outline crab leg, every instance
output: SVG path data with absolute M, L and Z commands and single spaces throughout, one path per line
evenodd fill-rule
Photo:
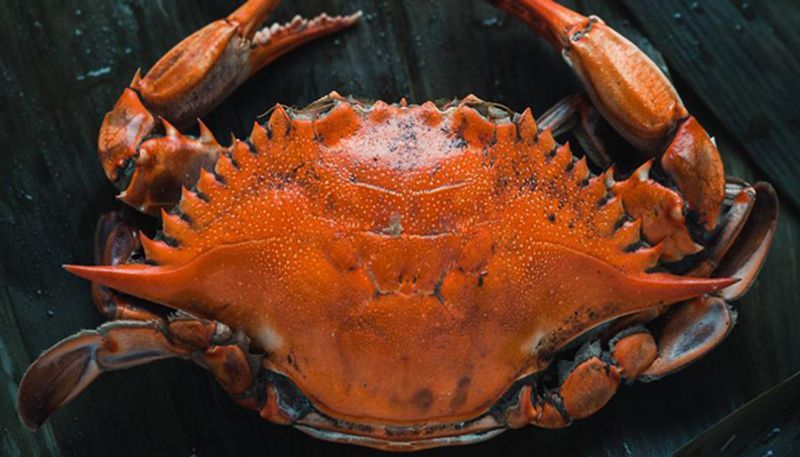
M 162 359 L 176 357 L 190 359 L 209 369 L 225 390 L 236 397 L 242 405 L 257 407 L 253 371 L 259 367 L 252 367 L 246 352 L 246 340 L 222 324 L 193 318 L 178 318 L 169 322 L 161 320 L 137 321 L 116 321 L 104 324 L 96 330 L 81 332 L 65 339 L 46 351 L 29 367 L 20 383 L 18 395 L 18 411 L 23 422 L 32 429 L 38 428 L 52 413 L 71 400 L 86 388 L 103 372 L 129 368 Z
M 726 300 L 733 301 L 743 296 L 753 284 L 765 261 L 777 228 L 779 206 L 775 189 L 767 183 L 759 182 L 750 189 L 740 192 L 732 203 L 732 210 L 738 209 L 739 214 L 731 219 L 738 222 L 736 231 L 723 231 L 718 242 L 726 248 L 719 250 L 712 259 L 718 261 L 718 266 L 711 275 L 718 277 L 735 277 L 741 279 L 738 283 L 721 291 L 719 295 Z M 745 207 L 749 207 L 749 214 L 743 215 Z
M 681 369 L 702 357 L 722 341 L 732 328 L 735 322 L 736 314 L 724 300 L 718 297 L 706 296 L 678 305 L 662 330 L 657 343 L 649 330 L 642 326 L 635 326 L 621 332 L 609 341 L 607 351 L 602 351 L 600 340 L 585 345 L 580 349 L 572 363 L 560 362 L 559 370 L 562 374 L 557 388 L 537 392 L 532 389 L 522 391 L 516 408 L 511 410 L 508 422 L 510 427 L 521 427 L 529 423 L 545 428 L 561 428 L 570 425 L 573 420 L 589 417 L 606 405 L 616 393 L 622 379 L 648 381 L 657 379 Z
M 690 270 L 687 275 L 703 277 L 737 277 L 741 280 L 717 293 L 718 297 L 706 296 L 673 307 L 661 330 L 657 345 L 650 343 L 654 339 L 643 326 L 658 317 L 669 307 L 655 308 L 623 318 L 610 329 L 614 332 L 624 329 L 611 339 L 612 355 L 620 364 L 624 376 L 629 380 L 640 379 L 645 381 L 657 379 L 687 366 L 719 344 L 734 326 L 736 315 L 727 302 L 740 298 L 753 285 L 776 229 L 778 212 L 777 199 L 771 186 L 759 182 L 753 187 L 741 182 L 730 181 L 725 192 L 729 207 L 726 218 L 727 222 L 719 231 L 704 260 Z M 629 337 L 630 328 L 641 329 L 635 337 Z M 646 334 L 647 341 L 640 340 Z
M 276 24 L 258 31 L 260 25 L 278 5 L 279 0 L 249 0 L 227 18 L 215 21 L 191 35 L 162 57 L 145 76 L 136 75 L 115 106 L 105 117 L 98 140 L 99 155 L 107 177 L 123 191 L 119 198 L 137 209 L 155 215 L 160 209 L 171 207 L 179 198 L 181 185 L 187 185 L 195 181 L 201 168 L 210 168 L 223 150 L 204 125 L 200 125 L 200 137 L 182 136 L 172 124 L 183 127 L 211 110 L 245 80 L 270 62 L 301 45 L 322 36 L 333 33 L 353 25 L 360 17 L 360 12 L 350 16 L 330 17 L 324 14 L 310 21 L 297 17 L 285 25 Z

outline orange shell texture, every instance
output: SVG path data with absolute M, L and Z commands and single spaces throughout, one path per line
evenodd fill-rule
M 450 422 L 472 418 L 487 411 L 518 378 L 545 369 L 556 352 L 580 334 L 607 321 L 646 308 L 685 300 L 727 286 L 728 280 L 687 278 L 648 271 L 659 263 L 660 249 L 641 241 L 641 222 L 627 217 L 620 197 L 611 194 L 609 175 L 592 176 L 584 159 L 576 160 L 568 147 L 557 145 L 549 131 L 539 131 L 531 113 L 513 114 L 471 98 L 441 108 L 429 102 L 419 106 L 363 104 L 333 96 L 307 110 L 294 112 L 277 105 L 266 125 L 256 125 L 248 142 L 236 141 L 211 172 L 202 173 L 194 191 L 184 190 L 178 210 L 163 215 L 163 239 L 143 241 L 149 264 L 97 267 L 83 275 L 124 292 L 241 328 L 267 355 L 268 368 L 288 376 L 322 413 L 351 422 L 389 424 Z

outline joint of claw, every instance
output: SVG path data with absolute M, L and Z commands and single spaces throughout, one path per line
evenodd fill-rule
M 596 16 L 589 16 L 587 24 L 578 30 L 572 33 L 571 38 L 570 36 L 571 41 L 575 42 L 579 41 L 590 33 L 595 24 L 602 21 Z

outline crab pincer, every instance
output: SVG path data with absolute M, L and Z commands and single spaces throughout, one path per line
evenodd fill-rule
M 266 65 L 290 51 L 317 38 L 342 30 L 355 24 L 361 16 L 360 12 L 347 16 L 330 16 L 323 14 L 309 20 L 296 16 L 290 22 L 259 28 L 277 6 L 281 0 L 249 0 L 225 19 L 214 21 L 185 39 L 168 52 L 143 76 L 137 73 L 112 110 L 105 116 L 98 139 L 98 151 L 106 175 L 121 191 L 119 199 L 139 210 L 157 216 L 160 209 L 172 206 L 179 199 L 181 186 L 193 184 L 202 168 L 210 169 L 223 149 L 201 121 L 199 137 L 182 135 L 175 126 L 183 128 L 209 112 L 243 82 Z

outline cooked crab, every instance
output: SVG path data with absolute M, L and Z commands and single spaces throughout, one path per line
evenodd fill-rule
M 105 118 L 99 137 L 99 155 L 107 176 L 121 189 L 120 201 L 161 219 L 161 231 L 151 239 L 115 213 L 100 220 L 96 241 L 96 266 L 66 266 L 68 271 L 93 282 L 93 301 L 110 322 L 61 341 L 31 364 L 19 387 L 19 412 L 24 422 L 34 429 L 103 373 L 170 357 L 189 359 L 207 368 L 237 402 L 272 422 L 291 425 L 320 438 L 396 450 L 475 442 L 527 424 L 555 429 L 595 413 L 614 396 L 622 380 L 653 380 L 684 367 L 715 347 L 732 328 L 736 316 L 728 302 L 739 298 L 754 281 L 771 243 L 777 220 L 777 200 L 771 186 L 726 179 L 716 144 L 685 108 L 670 82 L 639 49 L 595 17 L 587 18 L 547 0 L 494 0 L 495 4 L 525 20 L 560 50 L 585 84 L 586 94 L 568 98 L 536 120 L 529 109 L 521 114 L 471 96 L 449 104 L 361 103 L 334 93 L 299 111 L 276 105 L 266 123 L 256 123 L 249 138 L 222 147 L 201 122 L 197 137 L 177 131 L 215 106 L 241 82 L 275 58 L 308 41 L 355 24 L 360 15 L 297 20 L 257 31 L 279 0 L 250 0 L 227 18 L 208 25 L 171 50 L 144 76 L 137 75 Z M 592 120 L 597 112 L 645 157 L 631 174 L 609 166 L 623 158 L 602 147 Z M 553 137 L 570 129 L 585 141 L 580 157 Z

